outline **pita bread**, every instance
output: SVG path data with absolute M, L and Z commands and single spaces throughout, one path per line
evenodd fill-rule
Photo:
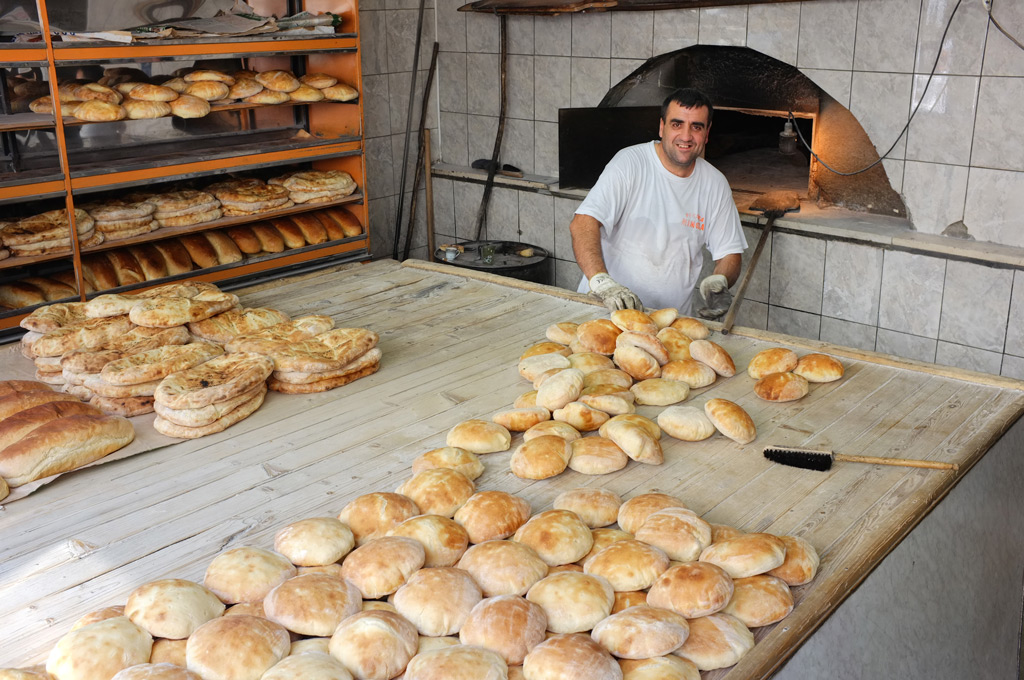
M 76 373 L 99 373 L 107 363 L 136 353 L 169 345 L 180 345 L 189 342 L 191 338 L 186 328 L 181 326 L 164 329 L 135 327 L 126 333 L 114 339 L 106 348 L 94 350 L 73 350 L 61 356 L 61 368 Z
M 303 394 L 323 392 L 345 385 L 358 379 L 375 373 L 379 368 L 379 362 L 370 366 L 347 374 L 310 383 L 300 384 L 284 383 L 272 377 L 267 381 L 271 390 L 287 394 Z
M 223 348 L 219 345 L 207 342 L 194 342 L 186 344 L 166 346 L 141 352 L 109 363 L 102 368 L 101 373 L 103 381 L 112 385 L 132 385 L 161 379 L 173 373 L 187 369 L 200 364 L 224 353 Z
M 236 295 L 217 291 L 205 291 L 192 298 L 156 298 L 142 302 L 130 310 L 129 317 L 133 323 L 142 326 L 165 328 L 203 320 L 239 305 L 239 300 Z
M 71 324 L 82 321 L 86 318 L 85 309 L 86 303 L 78 302 L 58 303 L 45 306 L 35 310 L 20 322 L 20 326 L 27 330 L 42 333 L 46 333 Z
M 209 425 L 244 403 L 249 401 L 260 393 L 265 393 L 267 388 L 265 383 L 261 383 L 248 391 L 224 401 L 197 408 L 177 409 L 166 406 L 159 402 L 155 403 L 155 410 L 158 415 L 170 423 L 186 427 L 193 428 Z
M 33 343 L 31 351 L 38 356 L 59 356 L 76 349 L 97 349 L 104 348 L 116 338 L 132 330 L 135 326 L 126 315 L 107 318 L 89 319 L 60 328 L 45 335 Z
M 375 332 L 361 328 L 342 328 L 335 329 L 289 346 L 277 347 L 267 353 L 273 361 L 276 370 L 310 372 L 339 370 L 376 346 L 379 337 Z
M 179 409 L 196 408 L 223 401 L 250 390 L 267 379 L 273 371 L 273 363 L 268 357 L 248 352 L 234 352 L 217 357 L 195 367 L 172 374 L 163 380 L 155 392 L 155 399 L 166 406 Z
M 237 336 L 252 333 L 279 324 L 289 322 L 288 314 L 269 308 L 240 308 L 226 311 L 201 321 L 188 323 L 188 329 L 193 335 L 210 341 L 225 344 Z
M 322 315 L 310 315 L 279 324 L 257 331 L 239 336 L 228 342 L 225 347 L 230 352 L 249 352 L 266 353 L 277 347 L 291 345 L 297 342 L 311 338 L 330 330 L 334 327 L 334 322 L 330 317 Z
M 84 303 L 85 315 L 90 318 L 99 318 L 127 314 L 136 306 L 146 300 L 157 298 L 170 297 L 193 298 L 204 292 L 218 291 L 217 287 L 212 284 L 201 282 L 187 282 L 164 285 L 136 294 L 104 294 Z
M 154 396 L 112 397 L 106 397 L 95 395 L 87 403 L 98 408 L 106 414 L 127 417 L 141 415 L 154 412 Z
M 114 385 L 104 380 L 100 374 L 84 374 L 81 384 L 95 396 L 119 399 L 134 397 L 152 397 L 161 379 L 152 380 L 148 382 L 125 385 Z
M 263 402 L 266 392 L 265 386 L 256 395 L 227 413 L 208 425 L 195 427 L 186 427 L 172 423 L 159 416 L 154 420 L 154 428 L 159 432 L 167 436 L 181 438 L 196 438 L 219 432 L 251 415 Z
M 275 370 L 272 377 L 281 383 L 296 384 L 307 384 L 342 376 L 367 367 L 380 361 L 382 354 L 381 350 L 377 346 L 338 370 L 318 372 L 285 371 Z

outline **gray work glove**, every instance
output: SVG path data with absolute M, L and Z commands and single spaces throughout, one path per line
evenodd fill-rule
M 643 309 L 642 302 L 631 290 L 614 281 L 607 273 L 599 273 L 589 279 L 588 283 L 591 292 L 601 298 L 604 305 L 611 311 L 623 309 Z
M 731 305 L 733 297 L 728 287 L 728 279 L 722 274 L 712 274 L 701 281 L 699 288 L 701 294 L 705 301 L 705 306 L 698 310 L 698 315 L 705 319 L 716 320 L 724 316 Z

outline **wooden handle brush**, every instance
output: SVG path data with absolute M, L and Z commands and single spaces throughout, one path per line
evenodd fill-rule
M 948 470 L 959 470 L 958 464 L 933 461 L 882 457 L 850 455 L 841 454 L 830 451 L 817 450 L 788 447 L 784 448 L 768 446 L 764 448 L 763 453 L 766 458 L 774 462 L 795 467 L 823 471 L 830 469 L 834 461 L 841 461 L 896 466 Z

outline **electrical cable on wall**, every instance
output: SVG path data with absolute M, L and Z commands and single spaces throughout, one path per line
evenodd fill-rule
M 1005 30 L 992 14 L 993 8 L 993 0 L 989 0 L 985 3 L 987 9 L 988 19 L 993 25 L 998 30 L 1017 47 L 1022 50 L 1024 50 L 1024 44 Z

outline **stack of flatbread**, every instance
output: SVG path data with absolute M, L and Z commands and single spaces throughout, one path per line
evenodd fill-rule
M 59 209 L 24 218 L 9 224 L 3 229 L 3 244 L 15 256 L 49 255 L 70 252 L 71 248 L 70 227 L 66 209 Z M 97 233 L 93 219 L 85 210 L 75 209 L 75 220 L 80 246 L 88 247 L 103 243 L 103 235 Z
M 116 199 L 111 199 L 105 201 L 88 204 L 82 207 L 95 221 L 95 228 L 109 241 L 127 238 L 144 234 L 159 226 L 153 217 L 156 207 L 153 203 L 145 202 L 132 202 Z
M 234 352 L 216 357 L 197 366 L 169 375 L 157 385 L 154 396 L 157 415 L 154 426 L 157 431 L 168 436 L 180 438 L 196 438 L 219 432 L 249 416 L 261 406 L 267 390 L 266 381 L 273 370 L 273 362 L 267 357 L 249 352 Z
M 152 216 L 160 227 L 175 227 L 188 226 L 212 221 L 220 218 L 222 214 L 220 203 L 213 195 L 205 191 L 187 190 L 182 190 L 152 195 L 145 200 L 155 205 L 155 211 Z
M 280 345 L 265 352 L 274 362 L 274 373 L 268 382 L 270 389 L 283 393 L 298 394 L 321 392 L 345 385 L 359 378 L 375 373 L 379 367 L 382 352 L 376 346 L 380 337 L 372 331 L 361 328 L 338 328 L 320 334 L 310 339 L 287 345 Z
M 239 181 L 232 186 L 230 182 L 225 182 L 223 186 L 214 190 L 214 196 L 222 203 L 224 216 L 234 216 L 251 215 L 284 208 L 291 207 L 293 203 L 286 188 L 249 179 Z
M 0 500 L 8 495 L 8 487 L 15 487 L 88 464 L 130 443 L 134 438 L 134 428 L 125 418 L 107 416 L 94 407 L 80 402 L 73 396 L 53 391 L 46 385 L 37 382 L 12 380 L 0 382 Z
M 290 173 L 268 180 L 269 184 L 281 186 L 288 190 L 290 199 L 295 203 L 307 203 L 330 202 L 349 195 L 355 191 L 357 186 L 350 174 L 344 171 L 336 170 L 308 170 Z
M 193 337 L 222 345 L 226 345 L 237 336 L 254 333 L 268 327 L 289 322 L 288 314 L 269 308 L 238 308 L 221 313 L 204 320 L 188 323 L 188 329 Z

